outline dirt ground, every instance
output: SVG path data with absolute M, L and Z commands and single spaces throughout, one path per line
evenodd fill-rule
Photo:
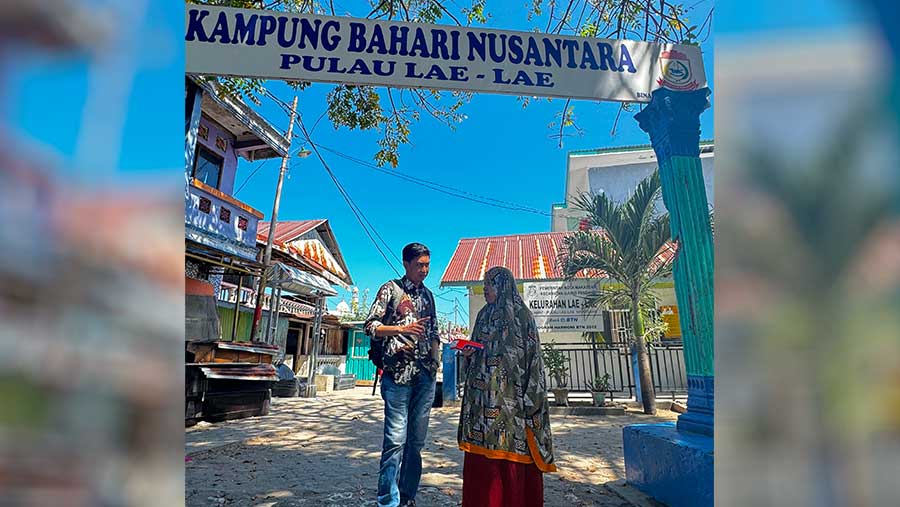
M 269 416 L 213 424 L 202 423 L 186 430 L 186 505 L 195 507 L 226 505 L 257 507 L 351 507 L 374 506 L 382 435 L 383 403 L 379 396 L 371 396 L 371 388 L 357 388 L 351 391 L 324 394 L 315 399 L 275 398 Z M 545 475 L 545 505 L 549 507 L 575 506 L 622 507 L 631 505 L 603 487 L 603 483 L 625 479 L 621 429 L 628 424 L 673 421 L 677 414 L 661 409 L 655 418 L 630 411 L 625 416 L 550 416 L 559 473 Z M 461 504 L 463 453 L 456 446 L 458 408 L 446 407 L 432 410 L 428 442 L 423 452 L 424 468 L 417 504 L 421 507 L 453 507 Z

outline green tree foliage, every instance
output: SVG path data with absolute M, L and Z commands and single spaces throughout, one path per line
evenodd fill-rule
M 660 175 L 656 170 L 652 175 L 643 180 L 624 203 L 615 203 L 605 194 L 583 194 L 576 199 L 576 208 L 586 213 L 593 230 L 580 231 L 566 238 L 560 262 L 567 277 L 572 277 L 585 270 L 598 276 L 601 272 L 619 283 L 602 291 L 589 299 L 589 304 L 601 308 L 626 308 L 630 310 L 635 343 L 637 347 L 644 409 L 646 413 L 655 413 L 655 402 L 646 349 L 646 339 L 651 315 L 658 305 L 658 298 L 653 291 L 653 285 L 660 279 L 671 275 L 673 263 L 662 263 L 656 257 L 671 238 L 668 213 L 657 214 L 656 207 L 661 197 Z M 653 333 L 659 333 L 655 323 L 650 323 Z

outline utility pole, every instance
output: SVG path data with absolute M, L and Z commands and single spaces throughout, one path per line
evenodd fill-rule
M 293 100 L 289 126 L 287 131 L 288 145 L 288 153 L 283 157 L 278 179 L 272 213 L 270 221 L 266 247 L 264 252 L 263 269 L 259 281 L 256 306 L 251 328 L 250 341 L 255 341 L 258 332 L 261 319 L 263 302 L 271 261 L 271 254 L 280 203 L 284 177 L 289 163 L 293 127 L 299 97 L 295 96 Z M 269 312 L 278 312 L 278 308 L 272 308 L 274 301 L 270 301 Z M 304 158 L 303 154 L 298 154 L 300 158 Z

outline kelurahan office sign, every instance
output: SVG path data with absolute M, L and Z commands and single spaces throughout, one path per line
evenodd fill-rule
M 584 299 L 598 292 L 598 282 L 589 280 L 571 280 L 573 281 L 523 283 L 523 296 L 524 302 L 533 313 L 539 332 L 595 332 L 603 330 L 602 312 L 597 309 L 587 307 Z
M 186 4 L 186 72 L 193 74 L 227 75 L 273 79 L 362 84 L 412 88 L 448 89 L 490 93 L 649 103 L 651 91 L 661 87 L 687 91 L 707 86 L 701 55 L 698 47 L 623 40 L 610 40 L 545 34 L 289 13 Z

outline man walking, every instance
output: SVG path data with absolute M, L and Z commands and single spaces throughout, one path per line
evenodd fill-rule
M 434 400 L 436 371 L 440 362 L 440 341 L 438 336 L 434 298 L 431 292 L 423 283 L 430 270 L 430 250 L 420 243 L 412 243 L 403 248 L 404 277 L 386 283 L 380 288 L 365 323 L 365 331 L 373 340 L 375 351 L 380 344 L 383 372 L 381 392 L 385 404 L 384 439 L 379 471 L 377 501 L 379 507 L 414 506 L 422 470 L 421 452 L 426 440 L 430 411 Z

